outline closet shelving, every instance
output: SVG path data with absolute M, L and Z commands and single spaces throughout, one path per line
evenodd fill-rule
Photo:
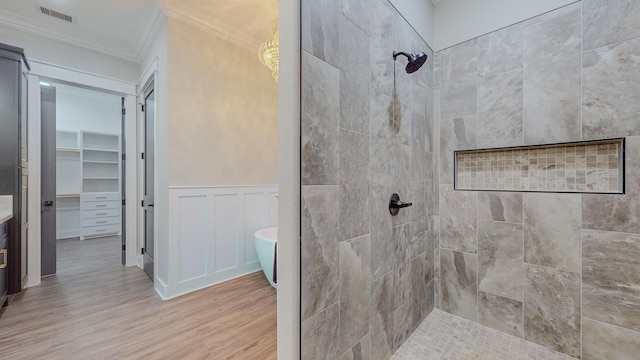
M 87 131 L 78 131 L 56 130 L 57 146 L 57 195 L 58 205 L 57 238 L 79 237 L 83 239 L 90 237 L 107 236 L 119 234 L 121 229 L 120 198 L 121 171 L 120 164 L 120 136 L 116 134 L 111 134 Z M 109 211 L 95 211 L 106 209 Z

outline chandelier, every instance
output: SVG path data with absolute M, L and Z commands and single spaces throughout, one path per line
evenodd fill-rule
M 270 37 L 263 42 L 260 46 L 258 50 L 258 56 L 262 64 L 266 66 L 272 71 L 272 75 L 276 81 L 278 81 L 279 71 L 279 31 L 277 22 L 274 23 L 272 32 Z

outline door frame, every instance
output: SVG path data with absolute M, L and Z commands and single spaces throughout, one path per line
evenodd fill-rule
M 146 114 L 148 109 L 144 109 L 147 97 L 153 92 L 155 100 L 157 94 L 156 89 L 156 72 L 148 76 L 141 84 L 139 94 L 139 106 L 140 115 L 138 115 L 140 140 L 140 154 L 144 153 L 146 157 L 139 156 L 140 166 L 140 196 L 142 200 L 140 208 L 140 232 L 141 230 L 140 245 L 141 248 L 146 246 L 146 238 L 147 234 L 145 206 L 144 205 L 147 181 L 146 162 L 148 159 L 147 152 L 147 121 Z M 157 98 L 154 102 L 153 137 L 154 138 L 153 145 L 153 177 L 154 181 L 153 188 L 153 199 L 155 199 L 156 193 L 156 165 L 155 161 L 156 145 L 156 115 L 155 102 Z M 152 280 L 155 286 L 155 275 L 157 272 L 157 267 L 155 259 L 157 242 L 156 240 L 157 228 L 156 223 L 157 221 L 154 210 L 153 223 L 153 261 Z M 139 250 L 139 255 L 141 267 L 146 271 L 144 264 L 144 253 Z
M 41 187 L 40 178 L 41 170 L 40 153 L 41 149 L 39 139 L 41 135 L 40 101 L 39 82 L 48 80 L 97 91 L 105 92 L 124 97 L 127 111 L 125 118 L 125 132 L 127 133 L 126 154 L 138 154 L 138 130 L 136 104 L 136 84 L 131 82 L 109 78 L 98 75 L 72 70 L 36 60 L 29 60 L 32 67 L 29 77 L 31 83 L 38 86 L 30 86 L 28 94 L 29 106 L 28 112 L 29 130 L 28 136 L 30 145 L 38 145 L 29 147 L 29 158 L 36 161 L 29 161 L 29 187 L 34 193 L 29 198 L 29 212 L 28 217 L 30 221 L 27 249 L 28 253 L 28 277 L 25 287 L 29 287 L 39 285 L 41 280 L 41 238 L 40 233 L 41 229 L 40 208 L 40 191 Z M 125 227 L 126 245 L 126 266 L 137 265 L 138 240 L 138 212 L 135 208 L 139 198 L 137 183 L 138 179 L 138 169 L 135 161 L 125 162 L 127 178 L 122 181 L 126 183 L 126 215 Z

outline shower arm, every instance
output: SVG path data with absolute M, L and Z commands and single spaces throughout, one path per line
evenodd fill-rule
M 396 60 L 396 57 L 399 55 L 403 55 L 409 59 L 410 59 L 410 54 L 409 54 L 405 52 L 398 52 L 394 51 L 393 54 L 393 59 Z

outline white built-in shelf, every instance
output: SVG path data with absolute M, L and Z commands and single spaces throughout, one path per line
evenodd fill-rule
M 112 152 L 117 153 L 120 151 L 117 149 L 106 149 L 90 148 L 84 147 L 83 150 L 86 151 L 103 152 Z
M 101 236 L 109 236 L 120 233 L 121 225 L 120 206 L 121 208 L 120 189 L 121 182 L 120 139 L 119 134 L 111 134 L 86 131 L 78 131 L 56 130 L 57 186 L 57 222 L 58 230 L 57 238 L 79 237 L 82 239 Z M 98 213 L 95 209 L 102 209 Z
M 56 130 L 56 147 L 58 148 L 75 149 L 79 149 L 78 131 L 60 130 Z
M 57 194 L 56 197 L 59 198 L 80 198 L 80 194 Z
M 56 151 L 59 152 L 79 153 L 80 153 L 80 149 L 68 148 L 56 148 Z
M 104 164 L 119 164 L 119 162 L 117 161 L 105 161 L 87 160 L 86 159 L 82 162 L 87 163 Z

